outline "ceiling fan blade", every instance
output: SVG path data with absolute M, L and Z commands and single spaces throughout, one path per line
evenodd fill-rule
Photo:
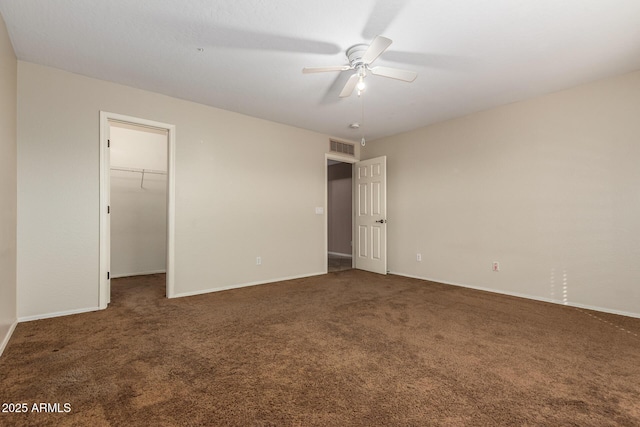
M 412 82 L 417 78 L 417 73 L 412 71 L 394 68 L 377 66 L 378 67 L 369 68 L 372 74 L 404 81 L 408 82 Z
M 365 39 L 369 40 L 373 39 L 376 35 L 385 33 L 386 30 L 399 14 L 409 0 L 376 0 L 375 4 L 363 29 L 362 35 Z
M 377 58 L 392 44 L 392 40 L 382 36 L 377 36 L 370 45 L 362 57 L 362 61 L 366 64 L 370 64 Z
M 359 78 L 357 73 L 354 73 L 349 79 L 345 85 L 339 96 L 341 97 L 341 98 L 350 96 L 357 84 Z
M 304 73 L 315 73 L 322 72 L 341 71 L 345 71 L 350 69 L 350 66 L 346 65 L 342 65 L 344 66 L 340 66 L 318 67 L 306 67 L 302 69 L 303 74 Z

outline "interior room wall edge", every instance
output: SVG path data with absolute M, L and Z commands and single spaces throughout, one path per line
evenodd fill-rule
M 3 337 L 0 343 L 0 355 L 1 357 L 18 323 L 18 319 L 12 323 L 8 325 L 4 325 L 0 326 L 0 337 Z
M 53 312 L 47 313 L 28 316 L 22 316 L 18 318 L 18 323 L 52 318 L 85 313 L 97 311 L 101 309 L 98 307 L 86 307 L 84 308 L 57 312 Z
M 318 272 L 314 273 L 299 275 L 276 278 L 271 279 L 238 284 L 220 287 L 204 289 L 192 292 L 188 292 L 176 294 L 173 298 L 187 297 L 192 296 L 235 289 L 243 288 L 245 287 L 256 286 L 273 283 L 290 280 L 299 279 L 316 276 L 323 275 L 326 273 L 324 272 Z
M 640 318 L 640 312 L 631 312 L 611 309 L 604 307 L 595 306 L 582 304 L 571 302 L 564 303 L 562 300 L 547 298 L 533 295 L 507 291 L 458 283 L 450 282 L 442 280 L 390 271 L 390 274 L 436 283 L 465 288 L 481 291 L 527 299 L 543 302 L 561 305 L 574 308 L 596 311 L 612 314 L 638 318 Z
M 3 18 L 0 14 L 0 201 L 0 330 L 0 354 L 1 354 L 15 327 L 17 316 L 17 177 L 17 91 L 18 82 L 17 59 Z

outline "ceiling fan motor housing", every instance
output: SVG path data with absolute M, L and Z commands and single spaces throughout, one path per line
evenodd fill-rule
M 369 45 L 365 44 L 357 44 L 347 49 L 346 55 L 352 68 L 356 68 L 358 65 L 362 65 L 364 64 L 362 60 L 363 56 L 367 49 L 368 49 Z

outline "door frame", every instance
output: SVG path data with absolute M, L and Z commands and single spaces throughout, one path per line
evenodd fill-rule
M 108 211 L 110 188 L 110 157 L 108 154 L 109 120 L 166 130 L 168 135 L 167 146 L 167 235 L 166 274 L 166 298 L 173 298 L 175 294 L 174 284 L 175 274 L 175 147 L 175 125 L 104 111 L 100 111 L 100 203 L 99 216 L 100 220 L 99 251 L 99 309 L 106 309 L 110 301 L 110 281 L 108 277 L 110 266 L 110 248 L 111 238 L 108 225 L 109 215 Z
M 353 244 L 355 234 L 354 226 L 355 222 L 354 213 L 354 205 L 355 201 L 354 198 L 353 175 L 353 165 L 359 161 L 359 160 L 352 157 L 343 156 L 338 154 L 325 153 L 324 168 L 325 166 L 325 199 L 324 203 L 325 209 L 324 249 L 324 270 L 325 274 L 328 273 L 328 224 L 329 220 L 328 205 L 328 160 L 332 160 L 352 164 L 352 207 L 351 211 L 352 229 L 352 238 L 351 240 L 352 244 L 351 248 L 352 258 L 352 268 L 355 267 L 354 247 Z

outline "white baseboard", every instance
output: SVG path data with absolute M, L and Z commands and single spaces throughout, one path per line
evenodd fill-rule
M 58 312 L 29 316 L 19 317 L 17 322 L 25 322 L 44 319 L 50 318 L 70 315 L 83 313 L 97 311 L 101 309 L 98 307 L 88 307 L 90 308 L 85 308 L 73 310 Z
M 328 253 L 329 255 L 338 256 L 346 258 L 352 258 L 352 254 L 350 254 L 335 252 L 329 251 Z
M 629 317 L 640 318 L 640 313 L 635 313 L 617 310 L 610 309 L 582 304 L 578 303 L 569 303 L 565 304 L 576 308 L 580 308 L 589 310 L 598 311 L 606 313 L 620 315 Z M 561 301 L 557 303 L 562 304 Z M 556 302 L 555 300 L 551 302 Z
M 111 276 L 112 279 L 127 277 L 146 275 L 157 274 L 166 274 L 166 270 L 162 269 L 164 270 L 158 270 L 141 272 L 133 273 L 124 273 L 112 275 Z
M 472 289 L 500 294 L 539 301 L 579 308 L 597 311 L 612 314 L 620 315 L 629 317 L 640 318 L 640 313 L 635 313 L 582 304 L 558 300 L 514 292 L 510 292 L 506 291 L 451 282 L 413 275 L 406 274 L 392 271 L 390 274 L 438 283 Z
M 18 321 L 16 320 L 10 325 L 5 335 L 0 343 L 0 356 L 2 356 L 4 350 L 8 344 L 11 337 L 17 325 Z
M 309 274 L 277 278 L 247 283 L 207 289 L 190 292 L 178 293 L 172 296 L 171 298 L 185 297 L 228 290 L 246 287 L 259 285 L 277 282 L 304 278 L 322 275 L 326 275 L 326 272 L 318 272 Z

